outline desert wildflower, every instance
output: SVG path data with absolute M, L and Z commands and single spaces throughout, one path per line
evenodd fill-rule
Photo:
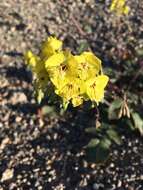
M 76 62 L 77 72 L 78 74 L 80 79 L 82 80 L 86 80 L 97 75 L 98 75 L 101 70 L 101 62 L 93 53 L 89 52 L 85 52 L 80 55 L 75 56 L 75 59 L 77 63 Z
M 103 74 L 101 64 L 101 60 L 95 56 L 92 52 L 84 52 L 79 55 L 74 55 L 69 51 L 62 49 L 62 42 L 56 38 L 50 37 L 46 40 L 42 46 L 41 51 L 39 56 L 35 55 L 30 51 L 25 54 L 25 58 L 26 62 L 30 67 L 32 71 L 35 76 L 35 87 L 37 91 L 38 100 L 41 101 L 41 100 L 47 92 L 51 92 L 51 91 L 61 98 L 63 102 L 64 108 L 70 103 L 75 107 L 81 105 L 85 101 L 89 100 L 98 104 L 104 97 L 104 90 L 109 80 L 107 76 Z
M 118 15 L 122 15 L 123 14 L 127 15 L 128 14 L 130 9 L 129 6 L 126 5 L 126 0 L 112 0 L 111 6 L 110 7 L 110 11 L 114 12 Z

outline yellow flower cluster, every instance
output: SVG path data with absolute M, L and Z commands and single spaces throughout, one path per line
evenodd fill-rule
M 111 6 L 110 7 L 110 11 L 114 11 L 117 15 L 122 15 L 123 14 L 127 15 L 128 14 L 130 9 L 129 6 L 126 5 L 126 0 L 112 0 Z
M 54 37 L 49 37 L 42 46 L 41 51 L 39 56 L 35 55 L 29 50 L 25 55 L 26 62 L 31 68 L 36 77 L 36 87 L 40 93 L 40 99 L 43 98 L 45 91 L 50 91 L 49 82 L 53 89 L 55 94 L 62 98 L 64 107 L 65 107 L 71 102 L 74 107 L 81 105 L 85 101 L 91 100 L 94 103 L 98 103 L 103 100 L 104 94 L 104 89 L 108 82 L 108 76 L 104 75 L 102 71 L 101 61 L 91 52 L 84 52 L 79 55 L 73 55 L 70 51 L 62 50 L 62 42 Z

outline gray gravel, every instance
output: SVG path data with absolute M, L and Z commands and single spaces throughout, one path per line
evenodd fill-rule
M 82 43 L 87 43 L 89 48 L 95 51 L 97 55 L 103 59 L 105 64 L 109 65 L 109 59 L 121 62 L 122 53 L 127 46 L 131 45 L 129 49 L 132 55 L 134 52 L 134 48 L 142 47 L 143 41 L 143 0 L 129 0 L 129 4 L 132 9 L 130 16 L 124 18 L 120 21 L 114 22 L 114 17 L 108 12 L 109 0 L 105 4 L 101 1 L 91 0 L 61 1 L 39 0 L 0 0 L 0 7 L 0 87 L 1 85 L 0 94 L 0 190 L 26 190 L 30 189 L 45 190 L 109 190 L 143 190 L 143 139 L 137 134 L 122 134 L 123 145 L 119 146 L 114 145 L 110 155 L 110 158 L 105 165 L 88 164 L 84 155 L 83 147 L 88 139 L 80 126 L 90 123 L 90 117 L 80 110 L 73 114 L 67 113 L 66 118 L 52 117 L 41 117 L 41 106 L 37 105 L 33 94 L 32 79 L 31 73 L 25 67 L 22 55 L 29 48 L 37 53 L 41 42 L 50 34 L 54 34 L 65 42 L 65 44 L 71 48 L 73 52 L 78 52 L 78 46 Z

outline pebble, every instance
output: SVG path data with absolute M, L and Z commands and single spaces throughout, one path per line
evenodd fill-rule
M 100 188 L 104 188 L 104 184 L 98 183 L 94 183 L 93 185 L 93 189 L 95 190 L 99 190 Z
M 25 94 L 24 93 L 16 92 L 18 93 L 14 93 L 10 99 L 11 104 L 16 105 L 14 104 L 22 103 L 26 103 L 27 102 L 27 98 Z
M 17 116 L 15 120 L 18 124 L 22 119 L 22 117 Z
M 98 2 L 101 7 L 99 10 L 95 0 L 89 1 L 84 1 L 80 0 L 76 1 L 69 0 L 68 5 L 65 0 L 66 7 L 70 9 L 67 11 L 61 3 L 63 1 L 51 1 L 37 0 L 26 1 L 10 0 L 0 0 L 0 33 L 1 39 L 0 62 L 0 86 L 2 90 L 0 101 L 1 120 L 0 125 L 0 143 L 1 151 L 0 157 L 1 189 L 15 189 L 19 190 L 24 189 L 54 189 L 52 190 L 74 189 L 79 190 L 79 184 L 82 178 L 84 189 L 91 189 L 94 183 L 94 188 L 99 189 L 107 190 L 106 182 L 110 182 L 111 186 L 110 190 L 117 190 L 116 184 L 122 187 L 121 183 L 127 174 L 127 179 L 132 179 L 130 174 L 139 176 L 138 180 L 132 181 L 137 190 L 141 190 L 143 157 L 141 152 L 143 148 L 142 139 L 134 133 L 134 137 L 127 135 L 122 135 L 123 144 L 112 149 L 110 159 L 103 165 L 99 166 L 95 164 L 86 163 L 85 154 L 81 152 L 82 146 L 87 139 L 83 139 L 84 133 L 79 132 L 78 127 L 72 126 L 67 120 L 61 124 L 58 119 L 54 125 L 50 118 L 43 120 L 38 119 L 37 112 L 37 108 L 41 105 L 37 105 L 33 93 L 33 89 L 31 81 L 31 73 L 26 70 L 23 60 L 22 55 L 26 50 L 30 49 L 34 52 L 38 52 L 40 43 L 51 33 L 59 37 L 64 40 L 66 45 L 75 53 L 82 42 L 88 42 L 91 49 L 97 53 L 104 61 L 108 55 L 113 58 L 113 63 L 121 65 L 118 53 L 119 48 L 126 48 L 127 43 L 126 36 L 131 39 L 127 44 L 133 46 L 130 43 L 134 41 L 133 49 L 137 49 L 142 44 L 142 27 L 143 23 L 142 14 L 143 4 L 141 0 L 135 15 L 131 12 L 131 17 L 124 17 L 124 24 L 121 20 L 122 25 L 119 31 L 119 25 L 113 25 L 112 20 L 102 1 Z M 90 32 L 88 36 L 82 36 L 74 24 L 68 16 L 72 13 L 83 30 L 86 26 L 90 26 Z M 63 159 L 66 156 L 64 176 L 59 176 L 63 167 Z M 135 0 L 130 0 L 132 5 L 132 10 L 136 5 Z M 132 32 L 126 28 L 126 24 L 131 26 Z M 76 141 L 72 142 L 71 133 Z M 13 68 L 14 74 L 8 71 Z M 131 182 L 126 181 L 128 187 Z M 19 26 L 24 24 L 22 30 Z M 48 133 L 51 128 L 52 135 Z M 17 13 L 17 17 L 11 15 Z M 137 18 L 138 22 L 132 22 Z M 138 62 L 138 58 L 136 57 L 134 60 Z M 77 110 L 76 116 L 77 118 L 79 113 Z M 68 127 L 69 132 L 65 133 Z M 13 167 L 15 169 L 5 169 Z M 74 167 L 79 168 L 74 171 Z M 75 187 L 70 187 L 73 183 Z M 114 56 L 112 52 L 117 53 Z M 29 76 L 30 80 L 26 80 Z M 12 182 L 7 180 L 12 179 Z
M 120 180 L 118 180 L 117 187 L 121 187 L 122 185 L 122 181 Z
M 112 168 L 114 168 L 115 167 L 114 163 L 111 163 L 110 166 Z
M 5 147 L 12 142 L 11 141 L 8 137 L 7 137 L 3 139 L 0 145 L 0 152 L 2 152 Z
M 2 182 L 6 181 L 12 178 L 14 173 L 14 169 L 7 169 L 3 172 L 2 176 L 1 181 Z

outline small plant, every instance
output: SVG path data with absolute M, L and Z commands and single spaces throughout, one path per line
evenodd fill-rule
M 140 97 L 136 97 L 135 93 L 129 90 L 136 78 L 140 76 L 141 67 L 137 73 L 130 82 L 129 84 L 124 83 L 120 88 L 120 82 L 126 77 L 133 76 L 135 64 L 130 62 L 129 60 L 122 66 L 124 71 L 123 73 L 116 72 L 116 71 L 108 67 L 107 71 L 113 79 L 110 82 L 106 100 L 102 101 L 104 98 L 104 90 L 109 80 L 108 76 L 104 74 L 102 69 L 101 60 L 95 56 L 92 52 L 85 51 L 79 55 L 74 55 L 68 50 L 62 50 L 62 42 L 54 37 L 49 37 L 42 45 L 39 55 L 35 55 L 29 50 L 25 55 L 26 64 L 31 68 L 34 76 L 34 84 L 38 102 L 40 103 L 43 98 L 46 97 L 53 103 L 59 101 L 65 110 L 70 103 L 74 107 L 79 106 L 88 101 L 92 103 L 92 107 L 96 114 L 96 119 L 95 126 L 85 127 L 85 132 L 89 138 L 88 144 L 84 146 L 89 161 L 98 163 L 106 161 L 109 155 L 111 145 L 113 142 L 119 145 L 121 143 L 121 139 L 117 132 L 120 126 L 128 126 L 132 129 L 138 129 L 141 135 L 143 134 L 143 120 L 136 110 L 136 102 Z M 53 109 L 46 108 L 45 112 L 51 114 Z M 98 108 L 99 101 L 103 104 Z M 137 88 L 140 89 L 139 83 Z
M 92 105 L 92 108 L 96 107 L 104 98 L 104 89 L 108 82 L 109 78 L 104 74 L 102 69 L 101 60 L 95 56 L 92 52 L 84 52 L 79 55 L 74 55 L 68 50 L 62 50 L 62 42 L 54 37 L 49 37 L 42 45 L 40 52 L 38 56 L 34 54 L 30 51 L 26 52 L 25 57 L 26 63 L 31 69 L 34 76 L 34 84 L 38 102 L 40 103 L 42 99 L 46 96 L 53 100 L 60 101 L 65 110 L 70 102 L 74 108 L 82 104 L 86 101 L 91 101 Z M 100 145 L 105 145 L 102 141 Z M 89 145 L 85 148 L 88 149 Z M 107 141 L 105 138 L 103 141 Z M 106 155 L 104 153 L 104 158 Z

